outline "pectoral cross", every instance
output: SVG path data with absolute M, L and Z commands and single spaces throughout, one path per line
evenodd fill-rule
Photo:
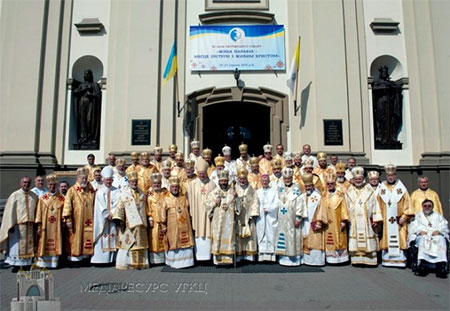
M 391 219 L 390 217 L 388 221 L 392 224 L 396 222 L 396 218 L 392 216 L 391 215 Z
M 91 227 L 92 221 L 89 219 L 88 219 L 85 221 L 85 225 L 89 227 L 90 225 Z
M 287 209 L 284 207 L 280 210 L 283 215 L 287 213 Z
M 389 199 L 388 203 L 389 207 L 390 207 L 392 203 L 391 202 Z
M 49 217 L 48 220 L 51 224 L 52 223 L 56 222 L 56 217 L 52 215 L 52 216 Z

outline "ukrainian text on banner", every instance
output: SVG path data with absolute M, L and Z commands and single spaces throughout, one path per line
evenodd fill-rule
M 250 26 L 236 25 L 227 25 L 225 26 L 190 26 L 191 57 L 190 62 L 190 70 L 196 71 L 234 70 L 236 67 L 240 70 L 285 70 L 285 48 L 284 35 L 285 31 L 283 25 L 254 25 Z

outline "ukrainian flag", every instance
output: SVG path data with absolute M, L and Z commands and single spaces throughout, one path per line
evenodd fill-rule
M 177 54 L 176 43 L 175 41 L 172 47 L 170 55 L 164 71 L 163 78 L 163 85 L 169 80 L 173 77 L 174 77 L 177 71 Z

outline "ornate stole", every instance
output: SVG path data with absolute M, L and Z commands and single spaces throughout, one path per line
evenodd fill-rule
M 355 229 L 356 233 L 357 249 L 359 251 L 365 252 L 367 249 L 368 234 L 367 225 L 368 217 L 367 213 L 366 206 L 368 200 L 373 192 L 364 186 L 363 190 L 359 197 L 352 198 L 352 194 L 356 196 L 358 192 L 354 189 L 349 190 L 348 196 L 354 205 L 354 210 L 356 222 L 355 223 L 356 227 Z
M 315 190 L 309 197 L 305 195 L 306 199 L 306 203 L 308 211 L 308 218 L 304 219 L 304 224 L 303 229 L 304 227 L 304 231 L 303 233 L 306 237 L 309 233 L 311 225 L 311 222 L 314 217 L 318 204 L 320 201 L 321 197 Z
M 399 240 L 399 226 L 397 222 L 398 216 L 398 209 L 397 204 L 401 199 L 406 192 L 406 188 L 400 180 L 398 180 L 394 188 L 390 192 L 389 190 L 384 182 L 381 185 L 379 189 L 379 194 L 381 198 L 386 205 L 386 218 L 387 222 L 385 225 L 387 226 L 388 242 L 388 252 L 393 255 L 400 255 Z
M 122 199 L 124 206 L 126 214 L 126 218 L 128 222 L 129 226 L 129 229 L 132 229 L 136 227 L 141 225 L 145 225 L 145 224 L 143 220 L 136 204 L 133 194 L 128 191 L 123 191 L 121 195 L 122 195 Z M 135 191 L 133 190 L 129 189 L 131 190 L 129 191 Z M 140 197 L 140 192 L 139 195 Z M 139 204 L 141 203 L 140 201 Z

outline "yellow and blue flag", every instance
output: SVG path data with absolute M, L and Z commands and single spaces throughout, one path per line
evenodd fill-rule
M 169 80 L 173 77 L 174 77 L 177 71 L 177 54 L 176 43 L 175 41 L 172 47 L 170 55 L 163 74 L 163 85 Z

